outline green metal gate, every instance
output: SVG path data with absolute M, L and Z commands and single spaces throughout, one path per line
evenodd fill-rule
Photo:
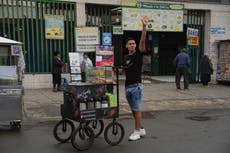
M 74 51 L 75 45 L 75 41 L 74 28 L 76 25 L 76 2 L 68 2 L 52 0 L 1 0 L 0 27 L 0 35 L 7 38 L 23 42 L 23 47 L 26 65 L 26 73 L 50 73 L 51 69 L 53 54 L 56 50 L 61 52 L 63 62 L 68 63 L 68 52 Z M 64 15 L 64 40 L 49 39 L 45 39 L 45 23 L 44 16 L 45 14 L 56 15 Z
M 113 25 L 117 25 L 118 23 L 120 26 L 120 23 L 114 21 L 118 14 L 116 13 L 117 14 L 112 13 L 112 10 L 116 8 L 116 9 L 120 9 L 119 8 L 118 6 L 106 5 L 98 5 L 86 4 L 86 18 L 87 16 L 86 22 L 86 26 L 95 26 L 99 27 L 101 35 L 103 32 L 107 32 L 112 33 L 113 27 Z M 121 61 L 121 57 L 122 41 L 122 35 L 113 35 L 113 46 L 115 47 L 114 50 L 114 59 L 115 57 L 114 63 L 115 65 L 119 65 Z
M 191 74 L 189 79 L 191 83 L 194 83 L 199 81 L 199 66 L 200 60 L 204 53 L 204 39 L 205 15 L 205 11 L 199 10 L 188 10 L 187 13 L 187 27 L 194 28 L 199 30 L 199 45 L 197 46 L 187 46 L 187 50 L 189 55 L 190 55 L 191 61 Z

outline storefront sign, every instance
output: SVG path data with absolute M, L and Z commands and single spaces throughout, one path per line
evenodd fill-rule
M 143 16 L 148 16 L 149 20 L 147 27 L 148 30 L 157 31 L 175 31 L 180 32 L 178 31 L 183 31 L 183 11 L 184 5 L 178 4 L 161 4 L 138 2 L 140 3 L 137 3 L 136 7 L 123 7 L 122 10 L 122 26 L 123 30 L 128 30 L 141 31 L 142 29 L 142 23 L 141 18 L 142 20 Z
M 123 31 L 121 26 L 113 26 L 113 34 L 116 35 L 123 35 Z
M 107 46 L 111 46 L 112 44 L 112 34 L 110 33 L 103 33 L 102 36 L 102 45 Z
M 112 46 L 97 46 L 96 49 L 96 65 L 97 67 L 104 66 L 113 66 L 114 64 L 114 47 Z
M 213 35 L 222 34 L 226 34 L 225 29 L 226 28 L 210 28 L 210 33 Z
M 79 28 L 75 28 L 76 36 L 76 51 L 81 52 L 90 52 L 94 51 L 94 53 L 96 49 L 96 45 L 100 44 L 99 43 L 99 39 L 100 40 L 98 27 L 77 27 Z
M 137 2 L 137 0 L 121 0 L 121 5 L 124 6 L 136 6 Z
M 198 29 L 191 28 L 187 28 L 187 44 L 191 46 L 198 46 L 199 44 Z
M 62 15 L 44 15 L 45 21 L 45 38 L 48 39 L 57 39 L 64 40 L 64 16 Z

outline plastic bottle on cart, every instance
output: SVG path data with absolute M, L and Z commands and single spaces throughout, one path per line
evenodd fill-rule
M 87 109 L 86 105 L 87 101 L 87 99 L 81 99 L 80 102 L 79 108 L 80 107 L 79 109 L 82 110 L 86 110 Z
M 108 108 L 109 106 L 109 97 L 105 95 L 102 97 L 101 107 L 104 108 Z
M 90 109 L 95 109 L 94 102 L 95 104 L 94 98 L 90 98 L 87 103 L 87 108 Z
M 101 98 L 97 98 L 95 104 L 95 108 L 97 109 L 101 108 Z

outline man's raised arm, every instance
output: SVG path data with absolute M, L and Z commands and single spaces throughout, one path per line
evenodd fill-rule
M 147 33 L 146 26 L 148 22 L 148 17 L 144 16 L 146 17 L 143 17 L 142 21 L 143 27 L 141 37 L 139 44 L 139 48 L 140 52 L 145 52 L 146 48 L 145 47 L 146 33 Z

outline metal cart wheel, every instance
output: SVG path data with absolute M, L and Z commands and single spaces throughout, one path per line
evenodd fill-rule
M 73 132 L 71 139 L 72 146 L 76 149 L 80 151 L 86 150 L 90 148 L 92 145 L 94 141 L 94 133 L 93 131 L 89 126 L 83 125 L 80 123 L 79 127 Z
M 73 122 L 67 119 L 62 119 L 64 120 L 59 121 L 55 126 L 53 130 L 53 134 L 56 140 L 62 143 L 64 143 L 71 139 L 71 136 L 74 130 L 75 129 L 74 124 Z
M 124 136 L 125 133 L 124 128 L 120 123 L 116 122 L 111 122 L 111 124 L 110 122 L 106 128 L 105 127 L 104 135 L 105 141 L 109 144 L 113 146 L 118 144 L 123 140 Z
M 88 121 L 86 122 L 86 126 L 88 126 L 93 130 L 94 134 L 94 138 L 96 138 L 103 132 L 104 128 L 104 124 L 103 120 L 91 120 L 93 121 Z

